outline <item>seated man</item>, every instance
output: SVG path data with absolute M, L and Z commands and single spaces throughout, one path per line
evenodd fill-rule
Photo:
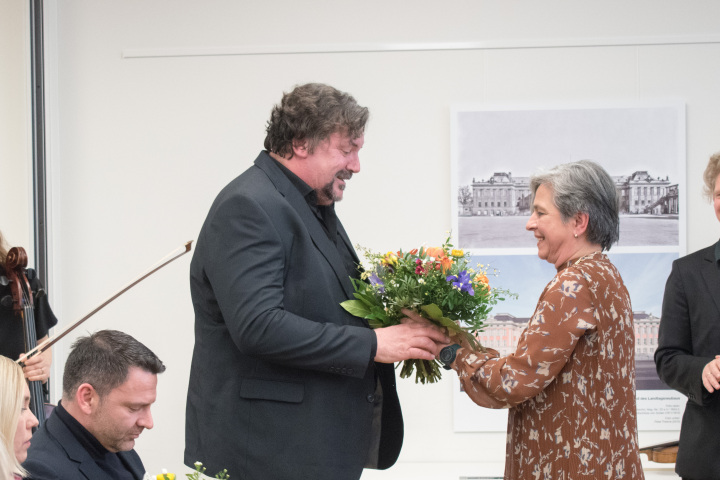
M 154 427 L 150 409 L 156 398 L 157 375 L 165 370 L 165 366 L 155 354 L 131 336 L 115 330 L 103 330 L 75 341 L 65 364 L 62 401 L 41 428 L 33 435 L 27 458 L 23 465 L 33 480 L 72 480 L 85 478 L 95 480 L 126 479 L 142 480 L 145 470 L 139 457 L 133 449 L 136 439 L 144 429 Z

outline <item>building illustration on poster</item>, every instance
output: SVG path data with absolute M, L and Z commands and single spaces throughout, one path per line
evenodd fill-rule
M 511 172 L 495 172 L 487 179 L 472 179 L 469 184 L 457 187 L 457 222 L 459 244 L 467 248 L 499 248 L 532 247 L 532 238 L 524 232 L 524 224 L 531 213 L 530 176 L 513 176 Z M 670 175 L 653 176 L 646 170 L 638 170 L 626 175 L 612 175 L 620 197 L 621 234 L 618 246 L 668 246 L 676 250 L 679 246 L 679 214 L 681 205 L 678 198 L 678 185 Z
M 531 194 L 529 188 L 529 177 L 513 177 L 511 172 L 494 172 L 491 178 L 477 180 L 473 178 L 471 183 L 460 187 L 458 191 L 458 216 L 476 216 L 529 215 Z M 614 177 L 620 196 L 620 213 L 663 215 L 679 215 L 678 197 L 678 185 L 671 182 L 669 178 L 654 177 L 646 171 L 635 171 L 631 175 Z
M 656 373 L 653 356 L 656 349 L 664 286 L 673 260 L 685 253 L 685 204 L 683 200 L 685 180 L 684 105 L 670 103 L 666 104 L 597 107 L 557 108 L 499 108 L 459 106 L 452 110 L 452 197 L 453 231 L 458 247 L 471 251 L 474 261 L 499 272 L 490 284 L 517 293 L 520 298 L 496 305 L 478 338 L 482 344 L 505 355 L 512 353 L 534 310 L 537 298 L 555 273 L 555 267 L 537 258 L 536 239 L 524 228 L 531 214 L 530 178 L 532 174 L 559 164 L 588 158 L 602 165 L 614 180 L 620 199 L 620 240 L 608 253 L 628 288 L 633 306 L 638 424 L 640 430 L 679 430 L 685 398 L 662 383 Z M 456 431 L 505 431 L 507 412 L 478 409 L 460 390 L 460 383 L 454 378 Z M 479 419 L 475 424 L 467 419 L 474 415 Z

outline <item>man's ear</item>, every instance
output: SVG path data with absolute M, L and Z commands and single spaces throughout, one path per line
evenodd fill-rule
M 77 390 L 75 396 L 75 402 L 81 411 L 86 415 L 90 415 L 97 406 L 99 402 L 99 396 L 93 386 L 88 383 L 83 383 Z
M 293 155 L 298 157 L 303 158 L 307 157 L 309 153 L 308 141 L 305 139 L 301 140 L 292 140 Z

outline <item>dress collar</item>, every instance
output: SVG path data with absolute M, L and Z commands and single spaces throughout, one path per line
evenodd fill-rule
M 558 272 L 559 272 L 571 266 L 579 264 L 587 260 L 593 259 L 596 260 L 606 258 L 606 255 L 601 252 L 603 251 L 596 251 L 574 259 L 569 260 L 562 264 L 560 268 L 558 268 Z

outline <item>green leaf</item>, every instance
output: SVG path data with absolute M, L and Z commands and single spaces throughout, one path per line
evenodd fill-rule
M 459 333 L 463 331 L 458 324 L 453 321 L 447 317 L 443 315 L 443 313 L 438 306 L 433 303 L 429 305 L 423 305 L 420 309 L 426 314 L 428 318 L 435 321 L 439 325 L 446 328 L 451 331 L 455 333 Z
M 382 321 L 375 319 L 368 319 L 368 324 L 372 329 L 376 329 L 385 327 L 385 325 Z
M 369 308 L 371 308 L 378 305 L 379 302 L 375 294 L 372 292 L 366 293 L 368 292 L 357 292 L 353 294 L 356 299 L 364 304 Z
M 372 312 L 366 303 L 360 300 L 346 300 L 340 304 L 344 309 L 353 315 L 358 317 L 365 318 Z

